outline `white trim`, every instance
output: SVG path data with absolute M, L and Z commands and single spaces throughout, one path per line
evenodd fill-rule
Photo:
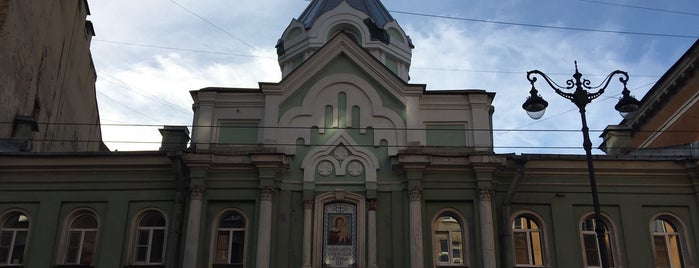
M 26 211 L 19 209 L 9 209 L 0 215 L 0 233 L 5 232 L 11 232 L 12 238 L 11 237 L 10 247 L 6 257 L 7 257 L 7 261 L 4 263 L 0 263 L 0 267 L 24 265 L 26 258 L 29 241 L 29 238 L 31 226 L 31 220 L 28 213 Z M 14 252 L 17 233 L 22 231 L 26 232 L 25 239 L 25 247 L 24 251 L 22 255 L 22 262 L 17 264 L 13 264 L 11 258 Z M 4 228 L 5 224 L 9 218 L 13 213 L 18 213 L 26 217 L 28 224 L 27 228 Z
M 691 240 L 687 239 L 688 230 L 685 224 L 677 214 L 669 212 L 661 212 L 654 215 L 650 218 L 649 225 L 649 232 L 651 241 L 652 251 L 655 254 L 655 244 L 653 243 L 653 239 L 656 234 L 654 231 L 655 220 L 661 219 L 672 223 L 678 229 L 676 235 L 678 236 L 680 245 L 680 255 L 682 259 L 682 268 L 695 268 L 693 254 L 689 254 L 693 251 L 690 244 Z M 665 236 L 667 244 L 667 233 L 662 233 Z M 656 262 L 655 257 L 652 261 Z
M 241 229 L 244 233 L 243 250 L 242 263 L 245 268 L 246 265 L 249 240 L 249 228 L 250 222 L 248 218 L 245 213 L 241 210 L 236 208 L 229 208 L 222 209 L 214 218 L 214 220 L 211 224 L 212 228 L 211 229 L 210 246 L 209 263 L 208 267 L 213 267 L 214 264 L 221 264 L 216 262 L 216 252 L 217 238 L 219 227 L 220 222 L 227 213 L 231 212 L 235 212 L 241 215 L 245 221 L 245 225 L 244 228 L 223 228 L 232 232 L 236 229 Z M 227 263 L 230 259 L 231 249 L 229 247 L 227 254 Z
M 323 230 L 324 225 L 323 218 L 324 207 L 327 203 L 338 202 L 346 202 L 355 204 L 357 211 L 357 241 L 357 263 L 359 268 L 366 268 L 366 247 L 365 243 L 366 231 L 366 214 L 365 197 L 361 195 L 341 190 L 335 190 L 337 191 L 324 193 L 315 197 L 314 204 L 314 230 Z M 313 263 L 312 267 L 323 267 L 322 263 L 323 245 L 323 235 L 315 233 L 313 238 L 312 263 Z
M 512 253 L 513 263 L 514 267 L 546 267 L 550 264 L 548 249 L 547 237 L 546 232 L 547 228 L 541 216 L 537 213 L 533 211 L 529 210 L 521 210 L 512 214 L 509 221 L 508 227 L 512 233 L 512 241 L 513 245 L 511 255 Z M 541 236 L 542 255 L 542 259 L 543 263 L 540 265 L 533 265 L 531 258 L 531 243 L 528 242 L 528 252 L 529 264 L 517 264 L 516 257 L 515 247 L 514 245 L 515 241 L 514 234 L 518 232 L 514 230 L 512 225 L 514 222 L 514 220 L 521 216 L 531 216 L 535 222 L 539 225 L 539 232 Z M 521 232 L 526 232 L 528 241 L 532 240 L 531 239 L 531 231 L 518 231 Z M 526 230 L 532 230 L 531 228 Z
M 617 229 L 615 224 L 607 214 L 602 213 L 601 215 L 604 223 L 607 228 L 607 232 L 609 235 L 611 241 L 609 243 L 612 248 L 610 249 L 614 264 L 613 268 L 622 268 L 623 266 L 620 248 Z M 585 252 L 586 250 L 584 242 L 584 232 L 589 235 L 595 235 L 595 239 L 597 239 L 595 231 L 582 231 L 582 224 L 584 223 L 585 219 L 592 216 L 594 219 L 594 212 L 586 212 L 581 218 L 578 223 L 578 228 L 582 253 L 584 267 L 591 268 L 598 268 L 598 266 L 588 266 Z M 597 249 L 598 258 L 600 258 L 600 249 L 598 244 Z M 601 265 L 601 259 L 600 262 Z
M 61 233 L 62 233 L 57 256 L 57 264 L 79 264 L 83 256 L 82 255 L 85 232 L 95 232 L 95 241 L 92 249 L 93 253 L 92 263 L 89 264 L 93 266 L 97 258 L 97 246 L 99 242 L 100 228 L 101 225 L 100 218 L 94 209 L 87 207 L 78 207 L 71 211 L 64 220 Z M 68 263 L 66 259 L 68 252 L 68 245 L 70 242 L 70 235 L 72 231 L 80 232 L 80 243 L 76 257 L 77 263 Z M 77 218 L 84 215 L 88 215 L 94 218 L 97 223 L 97 228 L 80 228 L 72 229 L 71 226 Z
M 469 246 L 471 243 L 469 236 L 468 227 L 464 217 L 457 210 L 453 208 L 443 208 L 436 213 L 431 222 L 431 235 L 430 233 L 432 244 L 432 259 L 433 267 L 469 267 L 470 261 L 470 250 Z M 442 216 L 449 213 L 456 217 L 458 222 L 461 229 L 461 236 L 462 241 L 461 245 L 462 259 L 462 264 L 442 264 L 438 263 L 439 257 L 436 253 L 437 253 L 438 245 L 436 236 L 436 232 L 437 220 Z M 449 253 L 450 257 L 450 262 L 452 261 L 451 249 Z
M 166 260 L 168 229 L 168 217 L 160 208 L 154 207 L 148 207 L 140 210 L 132 220 L 132 230 L 131 234 L 132 238 L 129 242 L 129 263 L 136 265 L 159 265 L 164 264 Z M 156 230 L 163 230 L 164 237 L 163 241 L 161 257 L 161 262 L 151 262 L 150 260 L 153 243 L 152 241 L 153 237 L 153 232 Z M 153 210 L 161 215 L 165 222 L 163 227 L 141 227 L 139 224 L 145 215 L 145 214 Z M 146 230 L 149 234 L 147 249 L 146 261 L 140 261 L 136 260 L 138 249 L 139 231 Z

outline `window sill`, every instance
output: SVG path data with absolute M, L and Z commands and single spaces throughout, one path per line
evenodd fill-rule
M 245 266 L 242 264 L 213 264 L 212 267 L 215 268 L 241 268 Z
M 94 268 L 94 266 L 90 265 L 72 264 L 58 264 L 60 265 L 56 265 L 55 268 Z

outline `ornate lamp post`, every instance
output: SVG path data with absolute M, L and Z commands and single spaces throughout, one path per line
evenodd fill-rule
M 583 142 L 583 146 L 586 152 L 586 157 L 593 203 L 595 227 L 602 266 L 604 268 L 609 268 L 609 263 L 605 235 L 598 196 L 596 180 L 591 151 L 592 147 L 592 143 L 590 139 L 586 116 L 586 112 L 585 108 L 588 103 L 602 95 L 614 76 L 619 75 L 619 80 L 624 86 L 621 97 L 615 108 L 624 117 L 637 110 L 640 105 L 639 101 L 630 95 L 630 91 L 626 88 L 629 77 L 626 72 L 618 70 L 611 72 L 599 85 L 594 87 L 590 86 L 591 82 L 586 79 L 581 79 L 583 74 L 579 73 L 576 60 L 575 65 L 576 69 L 572 79 L 566 80 L 566 86 L 561 86 L 555 83 L 549 76 L 538 70 L 534 70 L 527 72 L 527 78 L 530 82 L 532 86 L 529 96 L 522 106 L 527 112 L 532 119 L 538 119 L 542 117 L 548 104 L 539 94 L 534 84 L 537 80 L 536 75 L 542 77 L 553 90 L 559 95 L 571 101 L 579 108 L 582 124 Z M 566 92 L 572 89 L 574 89 L 573 93 Z M 598 90 L 594 92 L 588 92 L 588 90 Z

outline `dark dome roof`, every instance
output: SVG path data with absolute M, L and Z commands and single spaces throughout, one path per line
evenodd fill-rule
M 376 24 L 378 26 L 382 28 L 389 22 L 394 21 L 394 19 L 379 0 L 313 0 L 300 16 L 299 15 L 298 21 L 304 23 L 307 28 L 311 28 L 317 19 L 319 17 L 325 13 L 335 8 L 344 1 L 348 3 L 350 6 L 367 14 Z

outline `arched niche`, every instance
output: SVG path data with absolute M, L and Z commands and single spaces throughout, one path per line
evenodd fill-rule
M 341 190 L 320 194 L 314 198 L 314 224 L 313 251 L 313 267 L 366 267 L 366 215 L 365 211 L 366 207 L 365 196 Z

